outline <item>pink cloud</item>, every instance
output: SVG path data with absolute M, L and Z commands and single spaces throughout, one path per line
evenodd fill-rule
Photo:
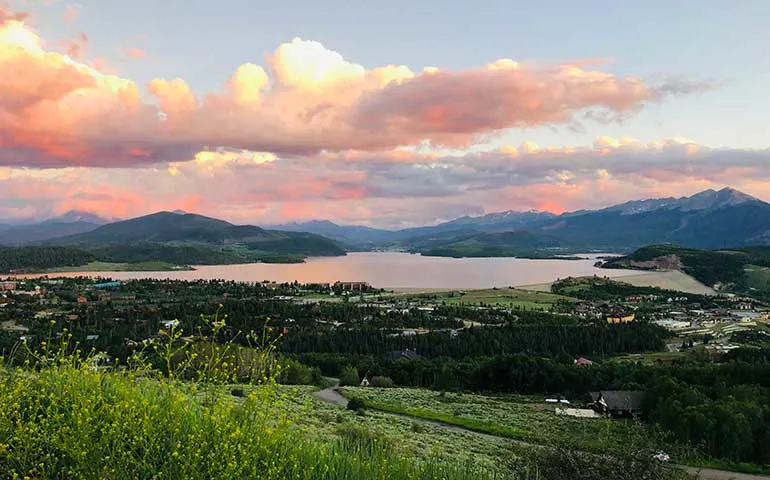
M 135 48 L 130 48 L 126 50 L 126 52 L 127 56 L 134 59 L 138 59 L 143 58 L 146 56 L 146 52 L 142 49 L 134 47 Z
M 184 79 L 154 79 L 146 87 L 157 103 L 144 103 L 142 88 L 130 80 L 102 72 L 59 53 L 47 51 L 38 35 L 23 23 L 21 15 L 4 12 L 0 18 L 0 70 L 13 73 L 0 80 L 0 163 L 36 167 L 79 166 L 117 167 L 188 160 L 205 145 L 292 155 L 313 154 L 323 151 L 377 151 L 426 142 L 456 146 L 472 145 L 478 137 L 508 128 L 574 123 L 577 115 L 589 109 L 623 115 L 635 112 L 646 103 L 689 92 L 688 87 L 673 83 L 650 85 L 635 77 L 622 77 L 589 68 L 588 64 L 545 67 L 521 64 L 504 59 L 476 69 L 457 71 L 430 69 L 416 73 L 404 66 L 390 65 L 369 70 L 316 43 L 299 39 L 280 45 L 265 61 L 266 68 L 248 62 L 240 66 L 225 83 L 222 92 L 195 93 Z M 80 54 L 85 36 L 67 49 L 72 57 Z
M 27 215 L 32 208 L 39 215 L 78 208 L 109 216 L 129 217 L 161 210 L 181 209 L 224 218 L 240 223 L 270 224 L 286 221 L 325 218 L 340 222 L 387 226 L 409 226 L 442 221 L 462 215 L 507 210 L 547 210 L 557 213 L 585 208 L 599 208 L 639 198 L 689 195 L 701 190 L 729 185 L 768 200 L 770 151 L 711 149 L 700 144 L 694 156 L 683 139 L 648 142 L 604 138 L 587 147 L 526 146 L 510 147 L 484 153 L 445 157 L 397 154 L 400 161 L 392 161 L 392 152 L 358 154 L 354 157 L 327 154 L 298 158 L 222 150 L 200 152 L 193 161 L 174 164 L 173 169 L 142 167 L 112 169 L 90 168 L 45 169 L 7 168 L 0 170 L 0 209 L 23 208 Z

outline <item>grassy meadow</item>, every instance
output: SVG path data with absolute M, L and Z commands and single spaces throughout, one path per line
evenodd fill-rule
M 414 295 L 413 298 L 431 299 L 440 302 L 445 302 L 450 305 L 491 305 L 501 307 L 541 310 L 548 310 L 556 303 L 561 301 L 575 302 L 578 300 L 571 297 L 549 293 L 519 289 L 511 287 L 505 288 L 499 288 L 472 290 L 456 290 Z
M 656 436 L 650 428 L 637 422 L 606 419 L 589 419 L 558 416 L 554 413 L 554 407 L 543 404 L 543 398 L 512 396 L 490 396 L 461 393 L 438 392 L 422 389 L 400 388 L 342 387 L 344 396 L 361 398 L 372 409 L 398 413 L 459 426 L 470 430 L 538 445 L 554 445 L 574 448 L 591 453 L 621 453 L 631 445 L 652 451 L 664 447 L 655 441 Z

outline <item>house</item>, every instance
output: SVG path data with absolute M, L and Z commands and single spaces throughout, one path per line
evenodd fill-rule
M 590 360 L 586 358 L 582 357 L 579 358 L 574 360 L 574 364 L 577 366 L 588 366 L 593 364 L 594 363 Z
M 344 291 L 363 291 L 372 287 L 366 282 L 335 282 L 334 287 L 338 288 Z
M 609 391 L 591 392 L 590 394 L 593 401 L 592 408 L 601 413 L 609 414 L 614 417 L 636 417 L 644 414 L 644 408 L 645 392 L 641 391 L 620 390 L 616 391 Z
M 619 323 L 629 323 L 635 321 L 635 314 L 633 313 L 628 314 L 622 313 L 617 314 L 608 315 L 606 319 L 608 323 L 614 324 Z
M 77 302 L 81 304 L 89 302 L 88 301 L 88 299 L 84 296 L 80 295 L 82 296 L 78 296 L 77 301 Z
M 3 281 L 1 282 L 0 283 L 0 291 L 13 291 L 17 289 L 17 282 L 13 281 Z
M 414 350 L 410 349 L 405 350 L 393 351 L 389 352 L 388 357 L 391 361 L 396 361 L 401 359 L 412 360 L 416 360 L 422 357 Z

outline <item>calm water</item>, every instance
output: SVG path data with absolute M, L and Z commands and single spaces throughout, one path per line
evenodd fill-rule
M 265 280 L 281 282 L 320 283 L 331 283 L 337 281 L 365 281 L 376 287 L 389 288 L 483 288 L 531 285 L 551 282 L 563 277 L 594 275 L 613 277 L 639 274 L 639 271 L 600 269 L 594 267 L 595 255 L 585 255 L 589 260 L 536 260 L 505 258 L 461 258 L 427 257 L 404 253 L 352 253 L 342 257 L 328 257 L 312 258 L 302 264 L 253 264 L 198 267 L 193 271 L 153 272 L 99 272 L 54 274 L 50 276 L 90 276 L 107 277 L 119 280 L 145 278 L 186 280 L 205 279 L 224 279 L 237 281 L 258 282 Z

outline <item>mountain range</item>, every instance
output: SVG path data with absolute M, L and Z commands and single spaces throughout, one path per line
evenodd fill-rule
M 235 225 L 221 220 L 183 212 L 163 212 L 113 223 L 85 212 L 74 212 L 33 224 L 0 226 L 0 244 L 13 245 L 36 243 L 87 245 L 142 244 L 166 245 L 193 244 L 232 248 L 238 246 L 254 251 L 307 256 L 342 254 L 341 247 L 348 251 L 399 250 L 446 256 L 512 256 L 574 253 L 581 251 L 627 252 L 649 244 L 676 244 L 692 248 L 715 249 L 753 245 L 770 245 L 770 204 L 731 188 L 707 190 L 688 197 L 649 199 L 628 202 L 598 210 L 580 210 L 559 215 L 538 211 L 506 211 L 474 217 L 465 216 L 436 225 L 396 230 L 389 230 L 353 225 L 339 225 L 327 220 L 272 225 L 267 229 L 249 225 Z
M 521 232 L 527 232 L 531 249 L 558 252 L 596 251 L 625 252 L 650 244 L 670 243 L 697 248 L 712 249 L 753 245 L 770 245 L 770 204 L 731 188 L 707 190 L 689 197 L 650 199 L 628 202 L 598 210 L 583 210 L 556 215 L 548 212 L 531 211 L 527 212 L 508 211 L 475 217 L 466 216 L 430 227 L 421 227 L 395 231 L 337 225 L 327 221 L 273 226 L 274 228 L 317 233 L 336 240 L 352 249 L 395 248 L 421 252 L 442 251 L 445 255 L 453 252 L 461 257 L 470 243 L 478 255 L 485 250 L 499 249 L 501 237 L 489 237 L 489 233 L 520 232 L 514 243 L 519 251 L 527 242 Z
M 18 222 L 0 222 L 0 245 L 20 245 L 44 241 L 54 238 L 91 231 L 110 221 L 92 213 L 73 210 L 58 216 L 41 221 L 25 220 Z

